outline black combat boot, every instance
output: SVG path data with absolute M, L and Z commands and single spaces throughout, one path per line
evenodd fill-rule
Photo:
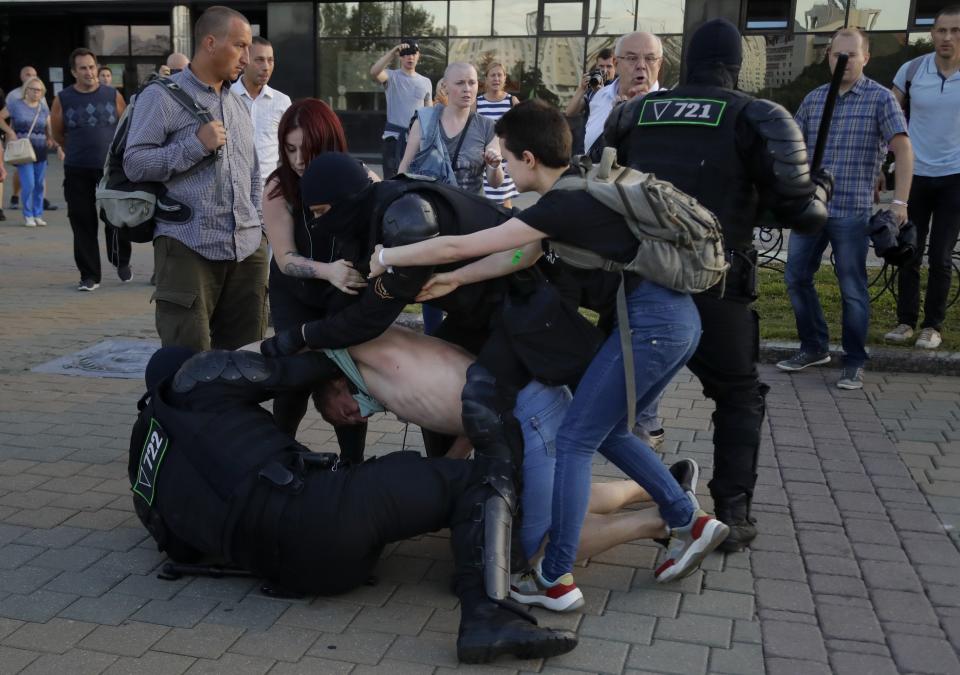
M 726 552 L 740 552 L 757 536 L 756 521 L 750 514 L 751 498 L 745 492 L 729 497 L 714 497 L 715 513 L 716 517 L 729 526 L 730 530 L 726 540 L 719 545 L 716 549 Z

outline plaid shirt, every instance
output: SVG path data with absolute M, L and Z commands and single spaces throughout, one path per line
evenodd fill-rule
M 830 217 L 848 217 L 872 210 L 873 204 L 874 188 L 889 142 L 896 134 L 907 134 L 907 124 L 901 109 L 890 90 L 862 75 L 849 91 L 838 98 L 823 159 L 823 166 L 831 171 L 835 179 L 835 188 L 829 207 Z M 804 99 L 796 115 L 796 120 L 803 132 L 808 151 L 812 158 L 829 85 L 822 85 L 808 94 Z
M 158 210 L 156 236 L 168 236 L 178 240 L 208 260 L 243 260 L 258 250 L 262 238 L 261 197 L 262 188 L 254 144 L 254 129 L 248 109 L 226 82 L 219 91 L 197 79 L 189 67 L 171 78 L 226 127 L 227 139 L 220 157 L 212 164 L 186 177 L 178 178 L 209 154 L 196 135 L 201 124 L 159 85 L 147 87 L 136 99 L 124 156 L 124 170 L 132 181 L 163 182 L 169 197 L 190 207 L 192 212 L 185 222 L 164 221 Z

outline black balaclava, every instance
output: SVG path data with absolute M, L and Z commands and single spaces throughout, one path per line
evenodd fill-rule
M 145 380 L 147 391 L 152 391 L 165 379 L 173 376 L 186 361 L 199 352 L 195 350 L 183 347 L 162 347 L 152 355 L 145 369 Z
M 707 22 L 697 29 L 691 39 L 686 58 L 687 83 L 719 86 L 731 89 L 736 88 L 742 61 L 742 38 L 735 25 L 726 19 L 718 18 Z
M 362 195 L 371 184 L 371 180 L 364 165 L 358 160 L 345 153 L 327 152 L 318 156 L 309 164 L 300 181 L 301 201 L 307 212 L 307 219 L 310 220 L 309 207 L 328 203 L 332 208 L 325 214 L 313 222 L 325 232 L 335 235 L 340 235 L 350 231 L 359 223 L 366 229 L 367 223 L 356 222 L 364 219 L 365 209 L 369 207 Z

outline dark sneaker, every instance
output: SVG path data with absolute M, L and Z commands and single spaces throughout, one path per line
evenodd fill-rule
M 558 612 L 572 611 L 584 605 L 584 599 L 582 593 L 577 586 L 571 573 L 566 573 L 553 582 L 548 582 L 542 575 L 540 568 L 541 561 L 537 566 L 522 574 L 511 576 L 511 583 L 510 596 L 516 601 L 525 605 L 534 605 Z
M 58 206 L 51 203 L 48 199 L 44 198 L 43 203 L 43 210 L 53 211 L 58 210 Z
M 852 390 L 862 389 L 863 385 L 863 367 L 843 367 L 841 376 L 837 382 L 837 387 L 841 389 Z
M 673 541 L 665 559 L 655 571 L 656 582 L 663 583 L 687 577 L 697 569 L 705 557 L 726 539 L 729 532 L 729 527 L 713 516 L 706 513 L 698 508 L 692 515 L 690 523 L 684 527 L 671 529 Z
M 718 546 L 718 550 L 726 552 L 739 552 L 749 545 L 757 536 L 756 520 L 750 515 L 750 498 L 745 492 L 731 497 L 722 497 L 714 496 L 715 511 L 717 516 L 729 527 L 729 533 L 725 541 Z
M 81 280 L 77 287 L 77 291 L 87 292 L 91 292 L 99 288 L 99 284 L 90 279 Z
M 665 438 L 665 432 L 663 428 L 661 428 L 651 431 L 647 431 L 636 425 L 633 432 L 638 438 L 654 450 L 658 450 Z
M 790 358 L 779 362 L 776 365 L 779 369 L 790 372 L 799 371 L 811 366 L 822 365 L 830 362 L 830 356 L 828 352 L 818 353 L 809 353 L 800 351 Z
M 10 204 L 9 208 L 12 209 L 17 209 L 19 206 L 19 197 L 16 195 L 12 195 L 10 200 Z
M 126 283 L 131 281 L 133 274 L 132 269 L 129 265 L 126 265 L 118 267 L 118 276 L 122 283 Z
M 669 467 L 669 471 L 676 480 L 685 493 L 687 493 L 694 505 L 694 509 L 700 509 L 699 503 L 695 495 L 699 478 L 699 466 L 694 460 L 687 458 L 678 461 Z M 668 535 L 667 537 L 654 539 L 654 542 L 669 549 L 670 539 Z
M 0 221 L 5 221 L 6 219 L 6 217 L 2 209 L 0 209 Z

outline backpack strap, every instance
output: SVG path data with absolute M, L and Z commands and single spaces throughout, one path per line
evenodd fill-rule
M 910 111 L 910 91 L 912 83 L 916 76 L 925 59 L 928 55 L 925 54 L 915 58 L 909 62 L 906 72 L 903 107 L 905 116 L 909 121 Z
M 632 348 L 631 329 L 629 325 L 629 318 L 626 297 L 626 276 L 621 273 L 621 280 L 617 292 L 616 303 L 617 323 L 625 375 L 627 411 L 627 431 L 632 434 L 636 421 L 637 392 L 634 359 Z
M 147 82 L 143 89 L 153 84 L 158 84 L 179 104 L 198 120 L 202 125 L 214 120 L 208 109 L 202 106 L 189 94 L 185 91 L 174 81 L 166 77 L 158 77 Z M 172 176 L 170 180 L 186 178 L 215 162 L 219 158 L 219 153 L 215 152 L 206 156 L 188 170 Z

